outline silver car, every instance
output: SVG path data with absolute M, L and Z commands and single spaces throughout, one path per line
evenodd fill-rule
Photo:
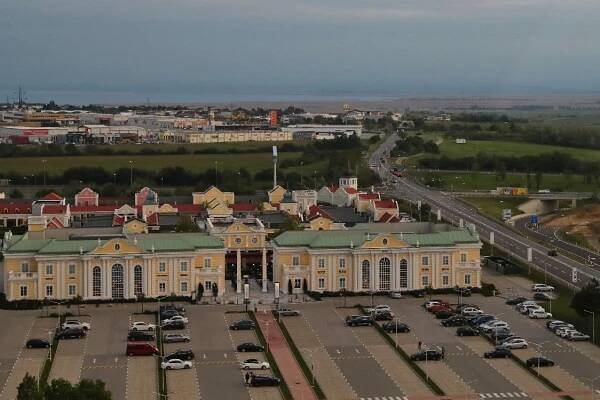
M 186 335 L 178 334 L 165 334 L 163 338 L 163 342 L 166 343 L 190 342 L 190 337 Z

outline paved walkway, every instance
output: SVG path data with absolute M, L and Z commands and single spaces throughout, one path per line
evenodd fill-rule
M 313 391 L 311 386 L 306 379 L 302 371 L 296 361 L 272 313 L 268 312 L 260 312 L 255 314 L 261 330 L 265 336 L 270 350 L 278 366 L 283 377 L 295 399 L 315 400 L 317 399 Z

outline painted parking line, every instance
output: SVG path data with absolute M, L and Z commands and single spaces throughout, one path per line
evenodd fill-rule
M 498 393 L 479 393 L 479 397 L 482 399 L 497 398 L 527 398 L 528 396 L 526 393 L 522 392 L 500 392 Z
M 377 396 L 373 397 L 360 397 L 359 400 L 408 400 L 408 397 L 406 396 Z

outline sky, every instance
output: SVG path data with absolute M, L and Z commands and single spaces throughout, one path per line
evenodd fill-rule
M 32 101 L 121 97 L 140 100 L 247 99 L 276 99 L 295 96 L 318 97 L 399 97 L 407 95 L 452 94 L 570 93 L 600 92 L 600 0 L 172 0 L 0 0 L 0 101 L 12 95 L 20 83 Z

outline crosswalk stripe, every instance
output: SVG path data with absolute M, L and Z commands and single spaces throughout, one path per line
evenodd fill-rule
M 500 393 L 500 396 L 504 398 L 508 396 L 504 393 Z
M 497 398 L 499 398 L 500 397 L 498 393 L 493 393 L 493 396 Z
M 515 392 L 514 395 L 516 397 L 521 397 L 521 394 L 517 392 Z
M 508 391 L 507 395 L 512 398 L 513 397 L 514 397 L 513 393 L 509 392 Z
M 480 398 L 486 398 L 486 394 L 481 393 L 479 394 Z
M 527 394 L 523 392 L 520 392 L 523 397 L 527 397 Z

